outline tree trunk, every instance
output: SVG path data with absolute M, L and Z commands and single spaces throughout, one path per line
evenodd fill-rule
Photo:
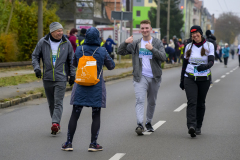
M 9 28 L 12 17 L 13 12 L 14 8 L 14 3 L 15 5 L 14 0 L 12 0 L 12 5 L 10 14 L 7 26 L 5 33 L 6 35 L 8 32 Z

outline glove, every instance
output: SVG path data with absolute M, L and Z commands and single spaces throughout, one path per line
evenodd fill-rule
M 209 69 L 208 65 L 206 64 L 202 64 L 197 67 L 198 72 L 203 71 Z
M 41 78 L 42 77 L 41 70 L 37 70 L 36 69 L 35 74 L 37 78 Z
M 71 86 L 73 85 L 75 80 L 75 76 L 70 76 L 69 83 L 70 87 Z
M 180 86 L 181 89 L 184 90 L 184 81 L 181 81 L 179 86 Z

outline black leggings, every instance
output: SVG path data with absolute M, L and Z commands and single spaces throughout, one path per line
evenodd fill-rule
M 82 110 L 83 106 L 81 106 L 73 105 L 72 116 L 71 114 L 70 120 L 68 126 L 67 142 L 71 142 L 72 144 L 73 137 L 75 133 L 77 125 L 77 122 L 80 116 L 80 114 Z M 100 118 L 101 108 L 93 107 L 92 108 L 92 119 L 91 136 L 91 143 L 96 144 L 99 132 L 100 126 Z
M 224 65 L 227 65 L 228 61 L 228 57 L 224 58 Z
M 188 128 L 191 127 L 197 128 L 201 128 L 205 112 L 205 102 L 206 96 L 210 86 L 210 82 L 209 80 L 203 81 L 194 81 L 194 79 L 189 78 L 185 77 L 184 80 L 184 86 L 187 97 L 188 102 L 187 103 L 187 124 Z

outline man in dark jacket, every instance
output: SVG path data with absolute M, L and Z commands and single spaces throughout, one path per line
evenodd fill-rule
M 207 30 L 206 33 L 206 38 L 207 36 L 206 40 L 210 42 L 214 45 L 214 48 L 215 52 L 214 50 L 215 56 L 218 60 L 219 59 L 220 62 L 222 62 L 222 61 L 216 51 L 217 50 L 216 37 L 213 35 L 212 34 L 210 30 Z
M 85 37 L 86 33 L 87 30 L 84 28 L 82 28 L 80 32 L 80 36 L 78 36 L 79 44 L 79 46 L 83 44 L 84 42 Z
M 107 51 L 113 60 L 114 58 L 114 54 L 112 54 L 113 50 L 112 44 L 113 45 L 117 45 L 116 44 L 112 39 L 110 34 L 109 36 L 105 43 L 105 47 Z
M 174 60 L 175 64 L 177 62 L 177 58 L 181 57 L 180 56 L 179 47 L 179 43 L 176 36 L 173 36 L 173 39 L 175 47 Z
M 52 120 L 51 134 L 56 135 L 60 130 L 60 123 L 62 115 L 63 107 L 63 100 L 65 92 L 66 86 L 66 82 L 68 79 L 68 73 L 70 74 L 70 78 L 69 83 L 71 86 L 74 82 L 75 78 L 75 69 L 71 63 L 74 52 L 71 43 L 63 35 L 63 28 L 61 24 L 57 22 L 50 23 L 50 33 L 44 37 L 39 40 L 35 49 L 32 54 L 32 64 L 37 78 L 41 78 L 42 76 L 40 64 L 40 58 L 42 58 L 43 66 L 43 84 L 47 98 L 49 107 L 50 113 Z

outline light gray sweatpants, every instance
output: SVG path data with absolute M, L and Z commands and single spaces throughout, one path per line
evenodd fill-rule
M 152 78 L 146 77 L 142 75 L 140 82 L 133 81 L 136 99 L 136 107 L 135 105 L 137 120 L 137 124 L 142 124 L 143 126 L 144 112 L 144 106 L 146 94 L 147 94 L 147 108 L 146 119 L 146 123 L 151 123 L 155 109 L 157 96 L 161 81 L 157 82 Z
M 61 119 L 63 110 L 63 100 L 65 93 L 66 86 L 66 82 L 62 81 L 43 81 L 43 83 L 44 87 L 48 102 L 50 113 L 50 115 L 52 119 L 52 123 L 56 123 L 60 124 Z

